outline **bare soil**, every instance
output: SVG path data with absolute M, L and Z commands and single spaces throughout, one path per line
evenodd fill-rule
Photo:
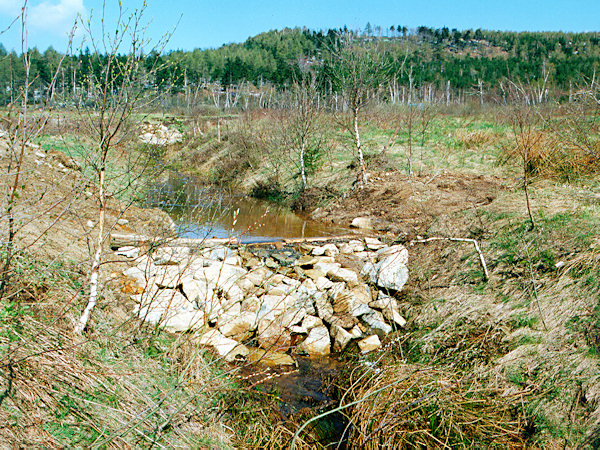
M 345 198 L 336 200 L 323 208 L 317 208 L 312 214 L 313 218 L 347 227 L 355 217 L 371 217 L 374 230 L 394 236 L 401 240 L 410 240 L 420 236 L 426 236 L 433 222 L 447 222 L 448 231 L 461 231 L 466 225 L 457 222 L 454 216 L 459 212 L 491 204 L 497 197 L 498 192 L 508 187 L 506 181 L 496 177 L 462 174 L 416 175 L 411 177 L 397 172 L 379 172 L 371 175 L 369 183 L 364 187 L 357 187 Z M 452 223 L 448 222 L 450 217 L 454 217 Z

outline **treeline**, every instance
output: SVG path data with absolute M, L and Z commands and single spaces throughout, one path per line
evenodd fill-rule
M 419 27 L 412 30 L 400 25 L 386 29 L 368 24 L 364 30 L 352 31 L 346 28 L 317 31 L 299 28 L 265 32 L 250 38 L 244 43 L 225 45 L 216 49 L 171 52 L 163 55 L 149 54 L 144 62 L 150 75 L 144 82 L 148 88 L 159 89 L 168 85 L 176 93 L 185 93 L 209 84 L 222 86 L 223 90 L 230 86 L 250 85 L 259 88 L 267 84 L 279 89 L 292 85 L 303 69 L 310 66 L 323 73 L 327 73 L 328 54 L 342 36 L 350 37 L 361 45 L 385 52 L 394 71 L 392 82 L 396 85 L 419 89 L 437 90 L 460 100 L 461 93 L 472 91 L 481 93 L 497 90 L 506 78 L 527 83 L 544 83 L 545 88 L 564 96 L 574 86 L 594 79 L 600 63 L 600 33 L 526 32 L 512 32 Z M 66 56 L 54 85 L 54 90 L 70 100 L 85 101 L 87 84 L 103 68 L 102 55 L 92 55 L 88 49 Z M 33 101 L 41 100 L 49 85 L 63 55 L 50 48 L 42 53 L 36 49 L 30 50 Z M 6 104 L 14 98 L 25 77 L 21 56 L 0 47 L 0 102 Z

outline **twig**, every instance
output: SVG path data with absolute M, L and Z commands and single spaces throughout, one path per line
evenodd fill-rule
M 427 242 L 444 240 L 448 241 L 467 242 L 472 243 L 479 256 L 480 261 L 483 269 L 485 281 L 490 279 L 485 259 L 482 253 L 477 241 L 475 239 L 465 238 L 438 237 L 432 237 L 425 239 L 420 239 L 411 241 L 411 244 L 418 243 L 427 243 Z

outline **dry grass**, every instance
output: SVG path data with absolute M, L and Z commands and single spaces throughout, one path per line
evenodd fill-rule
M 467 149 L 475 149 L 494 144 L 498 141 L 499 137 L 495 132 L 488 130 L 477 130 L 469 131 L 465 129 L 459 129 L 454 132 L 454 138 L 462 144 Z
M 475 445 L 486 447 L 517 448 L 525 447 L 525 422 L 515 407 L 519 396 L 503 397 L 498 389 L 480 387 L 481 383 L 468 377 L 460 378 L 455 374 L 438 369 L 399 364 L 384 364 L 368 378 L 368 382 L 362 382 L 349 391 L 347 402 L 369 398 L 353 408 L 349 418 L 353 425 L 350 429 L 350 439 L 356 447 L 368 449 L 392 448 L 463 448 Z M 352 383 L 360 375 L 356 373 L 350 381 Z M 382 389 L 380 393 L 372 395 Z
M 168 353 L 163 353 L 170 343 L 160 334 L 150 341 L 151 336 L 135 330 L 135 324 L 117 322 L 118 314 L 99 312 L 95 315 L 96 323 L 87 340 L 72 336 L 72 318 L 65 307 L 66 296 L 48 286 L 45 302 L 31 303 L 24 310 L 23 305 L 13 305 L 13 309 L 3 308 L 0 317 L 0 420 L 0 445 L 12 447 L 93 447 L 126 448 L 141 446 L 193 447 L 207 444 L 228 448 L 230 431 L 224 429 L 215 412 L 207 408 L 207 400 L 227 385 L 227 377 L 197 351 L 193 354 L 189 346 L 173 345 Z

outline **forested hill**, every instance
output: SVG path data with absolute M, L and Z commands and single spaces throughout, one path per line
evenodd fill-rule
M 147 64 L 163 63 L 160 70 L 153 72 L 155 87 L 168 80 L 180 89 L 208 82 L 218 82 L 225 85 L 247 82 L 257 86 L 269 83 L 282 87 L 290 84 L 299 68 L 305 65 L 322 66 L 327 60 L 327 53 L 339 36 L 350 34 L 360 45 L 386 52 L 391 64 L 396 66 L 395 77 L 399 85 L 421 86 L 428 84 L 440 89 L 468 89 L 483 83 L 487 89 L 493 89 L 505 78 L 527 82 L 546 79 L 549 86 L 564 92 L 571 86 L 594 79 L 600 60 L 600 33 L 522 32 L 434 29 L 426 27 L 411 29 L 401 26 L 385 29 L 368 25 L 361 33 L 341 29 L 320 31 L 296 28 L 265 32 L 250 38 L 243 43 L 228 44 L 216 49 L 185 51 L 173 51 L 164 55 L 148 54 Z M 64 91 L 85 84 L 86 76 L 91 71 L 100 70 L 102 58 L 92 58 L 87 49 L 65 59 L 56 85 Z M 42 53 L 34 48 L 30 53 L 32 74 L 35 78 L 34 89 L 43 90 L 48 84 L 61 55 L 51 48 Z M 0 56 L 0 100 L 6 102 L 12 89 L 20 85 L 22 65 L 17 63 L 20 55 L 8 53 L 1 46 Z
M 420 27 L 412 31 L 400 26 L 384 30 L 367 26 L 367 32 L 355 36 L 364 42 L 379 42 L 392 53 L 398 63 L 404 62 L 405 71 L 399 71 L 399 83 L 407 82 L 410 67 L 416 84 L 431 83 L 443 85 L 449 81 L 454 88 L 468 88 L 481 81 L 493 88 L 504 77 L 529 81 L 542 77 L 549 71 L 556 86 L 567 88 L 569 84 L 591 79 L 600 63 L 600 33 L 524 32 L 510 32 L 475 30 L 465 31 Z M 348 30 L 331 30 L 327 32 L 296 29 L 285 29 L 260 34 L 241 44 L 229 44 L 213 50 L 197 50 L 190 52 L 174 52 L 166 57 L 175 63 L 180 71 L 185 71 L 190 79 L 208 79 L 226 84 L 239 82 L 243 80 L 253 82 L 267 81 L 277 84 L 290 83 L 295 62 L 304 58 L 320 59 L 336 38 Z

